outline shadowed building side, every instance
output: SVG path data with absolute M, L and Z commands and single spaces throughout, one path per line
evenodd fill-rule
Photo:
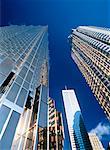
M 57 150 L 63 150 L 64 146 L 64 130 L 63 121 L 62 114 L 56 110 L 58 109 L 55 108 L 55 102 L 54 100 L 50 98 L 49 101 L 49 150 L 54 150 L 52 149 Z

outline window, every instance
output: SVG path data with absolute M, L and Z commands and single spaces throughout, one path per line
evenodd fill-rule
M 26 81 L 31 82 L 32 77 L 33 73 L 29 70 L 28 75 L 27 73 Z
M 28 91 L 29 87 L 29 83 L 25 81 L 24 82 L 23 87 L 25 87 Z
M 25 107 L 31 109 L 31 100 L 32 102 L 31 92 L 29 90 L 29 92 L 26 103 Z
M 6 98 L 11 101 L 14 102 L 20 88 L 20 86 L 18 84 L 14 83 L 11 88 Z
M 15 81 L 21 85 L 23 81 L 23 79 L 19 77 L 17 77 Z
M 25 65 L 29 67 L 30 65 L 26 60 Z
M 54 121 L 50 123 L 52 124 L 51 125 L 55 124 L 55 121 Z
M 0 109 L 0 133 L 1 133 L 3 126 L 7 118 L 10 111 L 10 108 L 9 108 L 4 105 L 2 105 Z
M 3 83 L 0 88 L 0 93 L 4 93 L 6 88 L 9 84 L 14 75 L 14 73 L 12 71 L 8 76 Z
M 25 67 L 23 67 L 19 74 L 22 78 L 24 78 L 26 74 L 28 69 Z
M 33 57 L 30 55 L 29 56 L 27 59 L 28 62 L 31 63 Z
M 51 118 L 52 119 L 56 116 L 54 115 L 52 115 Z
M 27 91 L 23 88 L 22 88 L 18 97 L 16 104 L 17 104 L 22 107 L 23 107 L 27 94 Z
M 7 129 L 5 131 L 3 136 L 1 140 L 1 144 L 0 142 L 1 146 L 0 144 L 1 147 L 0 148 L 3 149 L 7 150 L 5 149 L 9 150 L 11 146 L 15 132 L 16 128 L 20 115 L 20 114 L 14 111 L 13 110 L 11 117 L 7 126 Z M 8 137 L 10 138 L 7 138 Z
M 35 57 L 32 63 L 33 67 L 34 65 L 35 67 L 37 60 Z

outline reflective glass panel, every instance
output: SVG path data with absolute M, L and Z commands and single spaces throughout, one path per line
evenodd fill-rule
M 23 81 L 23 79 L 19 77 L 17 77 L 15 81 L 21 85 Z
M 13 140 L 16 128 L 20 115 L 20 114 L 14 111 L 13 112 L 10 119 L 6 129 L 0 143 L 0 149 L 3 150 L 10 150 L 11 148 L 11 147 Z M 7 138 L 8 137 L 10 138 Z
M 25 87 L 28 91 L 29 87 L 29 83 L 28 82 L 24 82 L 23 87 Z
M 31 82 L 32 77 L 33 73 L 30 71 L 29 71 L 26 78 L 26 81 Z
M 10 111 L 10 108 L 9 108 L 4 105 L 2 105 L 0 109 L 0 133 L 1 133 L 3 126 L 7 118 Z
M 24 78 L 28 69 L 25 67 L 23 67 L 19 74 L 22 78 Z
M 23 107 L 27 94 L 27 91 L 23 88 L 22 88 L 18 97 L 16 104 L 17 104 L 22 107 Z
M 11 88 L 6 98 L 11 101 L 14 102 L 20 88 L 20 86 L 18 84 L 14 83 Z

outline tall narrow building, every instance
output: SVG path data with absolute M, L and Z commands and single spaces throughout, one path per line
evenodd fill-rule
M 47 140 L 48 112 L 48 68 L 49 64 L 48 59 L 48 28 L 45 26 L 26 26 L 24 25 L 20 26 L 15 25 L 0 27 L 0 87 L 0 149 L 7 150 L 11 149 L 14 150 L 20 150 L 29 149 L 33 150 L 37 149 L 39 150 L 43 149 L 47 149 Z
M 110 29 L 104 28 L 95 27 L 87 26 L 79 26 L 78 28 L 74 30 L 73 28 L 71 36 L 72 51 L 71 54 L 73 59 L 78 66 L 80 70 L 84 76 L 91 89 L 95 96 L 105 113 L 109 120 L 110 118 Z
M 54 150 L 52 149 L 57 150 L 63 150 L 64 146 L 64 131 L 63 120 L 61 112 L 58 112 L 56 108 L 55 107 L 55 102 L 54 100 L 50 98 L 49 101 L 49 150 Z
M 89 138 L 89 137 L 84 124 L 81 112 L 76 96 L 74 90 L 62 90 L 63 99 L 64 103 L 64 105 L 66 116 L 68 128 L 70 140 L 71 145 L 71 149 L 74 150 L 92 150 L 91 144 Z
M 89 133 L 89 135 L 88 133 L 89 137 L 92 147 L 93 150 L 105 150 L 101 142 L 98 137 L 95 133 Z

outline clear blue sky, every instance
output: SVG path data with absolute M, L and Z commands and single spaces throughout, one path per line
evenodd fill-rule
M 62 99 L 61 91 L 65 85 L 69 88 L 75 89 L 80 105 L 87 130 L 89 131 L 97 126 L 99 122 L 105 123 L 109 124 L 103 112 L 88 86 L 85 81 L 76 65 L 72 60 L 70 54 L 70 46 L 68 40 L 68 36 L 70 33 L 72 28 L 75 28 L 80 25 L 90 25 L 95 26 L 110 27 L 110 14 L 109 10 L 110 10 L 109 0 L 2 0 L 2 14 L 1 25 L 17 24 L 36 25 L 48 25 L 49 29 L 49 39 L 50 61 L 50 96 L 55 99 L 58 110 L 64 113 Z M 68 138 L 67 126 L 65 126 L 66 131 L 65 138 L 65 149 L 67 150 L 69 149 Z M 107 137 L 103 137 L 103 142 L 106 146 L 107 141 L 110 140 L 110 137 L 106 136 Z M 64 124 L 66 124 L 66 120 L 64 118 Z

